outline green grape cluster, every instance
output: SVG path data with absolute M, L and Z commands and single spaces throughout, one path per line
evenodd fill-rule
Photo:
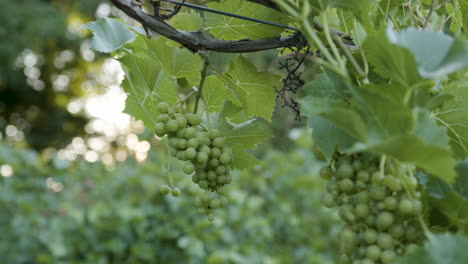
M 185 161 L 183 168 L 184 173 L 192 175 L 192 181 L 207 192 L 198 200 L 197 204 L 201 212 L 208 215 L 210 220 L 214 217 L 213 212 L 215 208 L 224 207 L 227 203 L 227 198 L 223 195 L 217 195 L 220 197 L 211 197 L 213 193 L 218 193 L 221 187 L 231 182 L 230 167 L 233 157 L 232 150 L 228 145 L 226 138 L 222 137 L 220 131 L 216 129 L 211 130 L 207 130 L 200 125 L 201 119 L 199 115 L 193 114 L 183 114 L 176 110 L 172 110 L 167 103 L 162 102 L 157 105 L 157 110 L 161 113 L 157 118 L 157 122 L 154 128 L 156 135 L 160 137 L 167 135 L 168 137 L 170 155 L 182 161 Z
M 322 178 L 327 180 L 327 191 L 322 198 L 323 204 L 327 207 L 339 207 L 339 217 L 346 223 L 339 235 L 342 253 L 341 264 L 382 264 L 391 263 L 406 252 L 414 249 L 423 238 L 423 234 L 417 221 L 418 216 L 422 210 L 422 202 L 417 198 L 419 194 L 416 190 L 417 182 L 413 175 L 407 175 L 407 168 L 391 162 L 386 162 L 384 167 L 380 168 L 378 157 L 362 154 L 355 156 L 342 156 L 334 165 L 334 169 L 328 166 L 321 169 L 320 174 Z

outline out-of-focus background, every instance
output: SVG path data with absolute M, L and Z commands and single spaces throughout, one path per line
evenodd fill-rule
M 123 15 L 108 2 L 93 0 L 0 0 L 0 248 L 1 264 L 58 263 L 102 264 L 121 263 L 207 263 L 264 264 L 289 263 L 335 263 L 337 245 L 334 236 L 339 230 L 335 213 L 322 207 L 319 200 L 325 184 L 317 177 L 317 168 L 322 164 L 314 158 L 310 132 L 301 128 L 302 124 L 294 121 L 294 113 L 282 108 L 279 101 L 272 128 L 275 137 L 269 142 L 254 152 L 265 163 L 249 170 L 234 172 L 229 195 L 231 200 L 227 208 L 218 210 L 214 223 L 207 222 L 206 216 L 199 215 L 193 199 L 200 190 L 179 170 L 176 161 L 170 162 L 163 144 L 138 121 L 123 113 L 125 96 L 119 85 L 123 77 L 119 62 L 91 51 L 90 33 L 80 26 L 97 18 Z M 160 195 L 159 187 L 168 183 L 169 173 L 183 192 L 180 198 Z M 252 58 L 262 68 L 275 68 L 276 53 L 266 52 Z

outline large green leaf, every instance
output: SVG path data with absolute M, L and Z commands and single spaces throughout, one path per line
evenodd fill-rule
M 440 78 L 463 68 L 468 67 L 468 45 L 466 41 L 461 39 L 455 39 L 450 36 L 440 32 L 426 30 L 424 31 L 413 28 L 406 29 L 399 32 L 389 28 L 387 30 L 387 35 L 390 41 L 395 44 L 409 49 L 413 53 L 418 65 L 418 70 L 421 76 L 427 78 Z M 420 44 L 424 42 L 424 46 Z
M 444 89 L 442 93 L 446 95 L 451 95 L 452 99 L 445 102 L 438 113 L 434 113 L 439 122 L 447 127 L 449 136 L 450 136 L 452 149 L 459 159 L 463 159 L 468 157 L 468 106 L 467 102 L 468 94 L 468 86 L 467 79 L 465 78 L 458 81 L 454 82 Z
M 432 264 L 458 264 L 465 263 L 468 258 L 468 238 L 458 235 L 447 233 L 442 234 L 428 234 L 429 238 L 423 248 L 419 248 L 395 262 L 395 264 L 413 264 L 417 263 Z
M 178 100 L 177 90 L 172 81 L 167 76 L 157 61 L 150 57 L 147 50 L 141 49 L 142 45 L 132 45 L 136 47 L 129 53 L 119 59 L 123 66 L 126 76 L 122 84 L 123 88 L 127 95 L 125 112 L 143 121 L 148 128 L 153 128 L 155 123 L 156 118 L 159 114 L 155 108 L 160 101 L 164 101 L 172 105 Z
M 367 134 L 368 130 L 366 125 L 360 114 L 349 106 L 340 102 L 331 101 L 327 98 L 308 96 L 301 101 L 301 110 L 304 115 L 309 116 L 318 115 L 332 122 L 337 127 L 341 129 L 354 138 L 361 141 L 367 141 Z
M 240 105 L 239 100 L 235 96 L 232 90 L 227 87 L 222 80 L 213 75 L 207 77 L 204 84 L 203 91 L 203 97 L 206 107 L 209 112 L 214 112 L 212 111 L 220 112 L 224 104 L 225 100 L 233 102 L 236 105 Z
M 127 27 L 120 22 L 114 19 L 106 18 L 102 18 L 98 20 L 86 24 L 82 27 L 93 31 L 92 46 L 93 49 L 99 52 L 108 53 L 112 52 L 122 47 L 125 43 L 134 41 L 137 35 L 134 33 Z
M 190 52 L 189 50 L 175 46 L 170 46 L 166 44 L 166 40 L 164 37 L 160 37 L 156 40 L 147 40 L 148 55 L 160 65 L 169 78 L 175 80 L 179 78 L 185 78 L 190 85 L 194 86 L 199 84 L 201 77 L 202 60 L 199 56 Z
M 201 30 L 203 27 L 203 20 L 200 14 L 192 10 L 189 12 L 180 12 L 174 17 L 170 20 L 170 23 L 174 28 L 185 31 L 194 31 Z
M 254 149 L 258 144 L 271 137 L 271 133 L 267 130 L 268 123 L 260 118 L 256 118 L 248 120 L 239 124 L 236 124 L 228 120 L 230 117 L 235 115 L 243 109 L 235 105 L 228 101 L 226 101 L 223 106 L 222 110 L 219 114 L 215 112 L 209 116 L 209 124 L 206 125 L 211 128 L 215 128 L 221 131 L 221 133 L 226 139 L 233 151 L 234 159 L 232 165 L 233 168 L 244 169 L 254 166 L 260 163 L 260 161 L 250 154 L 245 151 L 247 149 Z
M 337 149 L 343 152 L 354 144 L 357 141 L 350 136 L 341 129 L 337 127 L 330 121 L 317 115 L 311 115 L 308 119 L 308 123 L 311 128 L 314 128 L 312 133 L 315 143 L 328 161 L 331 160 L 334 153 Z
M 248 38 L 252 39 L 271 38 L 279 35 L 279 34 L 285 30 L 282 28 L 270 26 L 256 22 L 248 21 L 231 17 L 210 13 L 205 13 L 206 25 L 212 34 L 218 38 L 231 40 Z M 287 16 L 273 9 L 252 2 L 241 0 L 225 0 L 218 3 L 214 2 L 209 3 L 208 7 L 219 10 L 235 14 L 283 24 L 288 24 L 289 20 Z
M 414 164 L 419 167 L 447 182 L 453 182 L 456 175 L 455 169 L 456 161 L 448 150 L 439 146 L 425 144 L 422 139 L 414 135 L 409 134 L 407 135 L 395 135 L 379 141 L 375 143 L 361 144 L 357 144 L 353 147 L 353 151 L 371 151 L 391 156 L 401 161 Z
M 384 30 L 376 32 L 368 32 L 368 36 L 364 44 L 364 49 L 366 52 L 369 61 L 374 70 L 381 76 L 388 78 L 406 90 L 405 95 L 410 93 L 412 88 L 423 81 L 423 80 L 419 74 L 415 59 L 412 53 L 405 48 L 390 42 L 387 37 Z
M 440 126 L 438 126 L 436 120 L 431 117 L 431 113 L 424 109 L 416 109 L 416 113 L 417 117 L 416 126 L 414 132 L 414 134 L 423 140 L 425 144 L 436 145 L 449 150 L 449 138 L 447 134 L 447 128 Z
M 232 88 L 242 104 L 246 113 L 250 117 L 258 116 L 270 121 L 274 110 L 276 96 L 277 96 L 275 89 L 279 89 L 282 85 L 281 80 L 281 76 L 268 72 L 258 72 L 255 66 L 242 56 L 239 56 L 237 59 L 231 62 L 229 70 L 226 74 L 230 79 L 227 85 Z

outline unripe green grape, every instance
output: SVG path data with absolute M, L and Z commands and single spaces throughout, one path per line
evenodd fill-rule
M 203 207 L 203 203 L 200 198 L 201 197 L 196 197 L 195 200 L 195 205 L 200 208 L 201 207 Z
M 226 196 L 222 195 L 220 196 L 219 197 L 220 203 L 220 207 L 222 207 L 222 208 L 226 206 L 228 204 L 228 200 Z
M 192 174 L 192 181 L 193 183 L 198 184 L 200 182 L 200 178 L 199 178 L 198 174 L 194 174 L 193 176 Z
M 190 147 L 185 150 L 185 155 L 188 160 L 192 160 L 196 157 L 197 153 L 195 149 L 191 147 Z
M 166 195 L 170 193 L 170 187 L 168 185 L 165 185 L 161 186 L 160 190 L 162 194 Z
M 215 167 L 219 166 L 220 162 L 218 159 L 214 158 L 209 161 L 209 165 L 213 168 L 217 168 Z
M 376 217 L 373 215 L 368 215 L 370 216 L 366 217 L 365 221 L 366 225 L 372 227 L 376 225 Z
M 359 203 L 355 208 L 355 215 L 359 218 L 364 218 L 368 216 L 369 214 L 369 209 L 368 205 L 363 203 Z
M 401 199 L 398 206 L 398 212 L 404 215 L 408 215 L 413 213 L 414 208 L 412 200 L 409 199 L 405 197 Z
M 189 123 L 193 126 L 197 126 L 201 123 L 201 119 L 200 116 L 199 116 L 195 114 L 190 114 L 186 116 L 187 119 Z
M 197 155 L 197 162 L 204 164 L 205 163 L 208 161 L 208 154 L 205 152 L 198 152 Z
M 226 184 L 229 184 L 232 180 L 232 176 L 229 174 L 227 175 L 226 176 Z
M 208 131 L 208 138 L 212 140 L 213 140 L 218 137 L 219 137 L 220 133 L 221 134 L 219 130 L 215 129 Z
M 185 151 L 178 151 L 176 156 L 177 158 L 178 159 L 183 161 L 187 160 L 186 156 Z
M 381 254 L 381 260 L 383 264 L 393 263 L 397 258 L 397 256 L 394 252 L 393 250 L 387 249 L 388 250 L 384 250 Z
M 209 184 L 207 180 L 201 180 L 199 183 L 200 188 L 205 189 L 209 187 Z
M 181 128 L 180 130 L 179 128 L 176 132 L 176 137 L 180 139 L 183 139 L 184 138 L 185 128 Z
M 232 155 L 233 153 L 233 152 L 232 148 L 228 147 L 227 148 L 226 146 L 222 148 L 222 152 L 227 154 Z
M 169 108 L 170 108 L 168 104 L 165 102 L 161 102 L 159 103 L 158 103 L 157 107 L 157 111 L 161 113 L 167 113 L 169 112 Z
M 182 116 L 177 116 L 175 120 L 177 121 L 180 128 L 185 128 L 187 125 L 187 120 Z
M 222 148 L 226 142 L 226 139 L 223 137 L 219 137 L 214 139 L 213 139 L 212 143 L 214 147 L 218 148 Z
M 378 246 L 374 245 L 370 245 L 367 249 L 366 256 L 369 260 L 377 260 L 379 259 L 381 254 L 381 250 Z
M 409 191 L 412 191 L 416 189 L 418 185 L 417 179 L 414 177 L 406 177 L 406 185 Z
M 366 191 L 365 191 L 358 193 L 355 197 L 356 202 L 361 203 L 368 203 L 370 198 L 369 195 L 370 194 Z
M 377 239 L 377 244 L 378 244 L 380 248 L 384 249 L 388 249 L 393 247 L 394 243 L 393 237 L 390 234 L 386 233 L 379 233 Z
M 159 115 L 156 119 L 156 121 L 161 123 L 166 124 L 169 120 L 170 119 L 169 115 L 165 114 L 163 114 Z
M 405 231 L 405 238 L 409 241 L 415 241 L 419 238 L 420 234 L 420 232 L 413 226 L 408 226 Z
M 389 233 L 391 234 L 393 238 L 397 239 L 403 236 L 405 232 L 405 230 L 401 224 L 395 224 L 389 229 Z
M 355 160 L 351 165 L 355 171 L 357 171 L 361 169 L 362 169 L 363 165 L 361 161 L 359 160 Z
M 362 235 L 363 240 L 368 243 L 371 244 L 375 243 L 377 240 L 378 233 L 373 229 L 366 229 Z
M 355 216 L 353 212 L 353 208 L 349 205 L 344 205 L 340 207 L 339 211 L 339 215 L 342 220 L 346 222 L 354 222 L 355 220 Z
M 382 201 L 387 195 L 387 194 L 386 190 L 382 187 L 374 185 L 370 187 L 370 191 L 369 192 L 370 198 L 376 201 Z
M 168 142 L 169 142 L 169 144 L 171 147 L 176 148 L 178 147 L 178 139 L 176 138 L 170 138 Z
M 399 179 L 392 175 L 386 175 L 383 180 L 383 185 L 387 187 L 394 192 L 399 192 L 402 188 L 401 182 Z
M 340 193 L 339 187 L 337 182 L 334 180 L 329 180 L 326 185 L 326 186 L 328 193 L 334 196 L 338 196 Z
M 410 243 L 406 245 L 405 252 L 412 252 L 418 249 L 420 247 L 416 244 L 414 243 Z
M 157 123 L 156 123 L 154 127 L 155 133 L 158 137 L 163 137 L 166 133 L 166 131 L 165 124 L 159 122 Z
M 414 199 L 413 201 L 412 199 L 414 209 L 412 213 L 416 215 L 422 212 L 423 206 L 422 202 L 420 200 L 416 199 Z
M 178 130 L 179 126 L 178 122 L 175 120 L 169 120 L 166 124 L 165 126 L 167 130 L 167 131 L 172 132 L 174 132 Z
M 200 180 L 204 180 L 207 179 L 207 174 L 203 171 L 201 171 L 197 173 L 198 177 Z
M 181 192 L 178 188 L 173 188 L 171 194 L 172 192 L 172 196 L 176 197 L 180 196 Z
M 201 201 L 205 204 L 208 204 L 210 202 L 211 198 L 210 194 L 209 193 L 205 193 L 200 197 Z
M 222 175 L 220 176 L 218 176 L 216 180 L 217 180 L 217 183 L 222 184 L 224 184 L 226 181 L 226 176 Z
M 214 199 L 211 199 L 210 203 L 210 207 L 214 209 L 218 208 L 220 205 L 220 201 L 216 198 L 212 198 Z
M 176 149 L 172 147 L 170 147 L 169 150 L 169 154 L 173 157 L 177 157 L 178 152 L 177 149 Z
M 231 155 L 227 153 L 222 153 L 224 154 L 221 154 L 219 158 L 219 162 L 224 165 L 229 164 L 231 161 Z
M 185 174 L 192 174 L 195 170 L 195 166 L 190 162 L 188 162 L 184 164 L 183 170 Z
M 203 145 L 202 147 L 201 145 L 199 152 L 204 152 L 208 155 L 210 154 L 211 150 L 211 148 L 205 145 Z
M 186 139 L 195 138 L 196 136 L 197 131 L 193 127 L 189 127 L 185 129 L 184 136 Z
M 184 139 L 180 139 L 179 138 L 177 147 L 180 149 L 184 149 L 188 146 L 186 146 L 187 141 Z
M 215 170 L 216 174 L 218 175 L 222 175 L 226 173 L 226 169 L 225 166 L 221 165 L 219 165 Z
M 220 157 L 221 153 L 221 150 L 218 148 L 215 147 L 211 149 L 210 156 L 214 158 L 216 158 Z
M 332 178 L 333 178 L 334 174 L 333 170 L 329 167 L 327 166 L 325 166 L 320 169 L 320 176 L 322 179 L 329 180 Z
M 327 193 L 324 193 L 322 196 L 322 203 L 325 207 L 330 208 L 335 206 L 335 202 L 334 198 L 331 194 Z
M 368 171 L 364 170 L 360 170 L 357 174 L 357 180 L 365 183 L 369 181 L 370 177 L 370 175 Z
M 361 191 L 367 189 L 367 184 L 363 182 L 359 181 L 358 180 L 355 184 L 355 186 L 356 190 Z
M 208 171 L 207 175 L 207 179 L 211 181 L 215 180 L 217 178 L 217 174 L 213 171 Z
M 371 174 L 371 183 L 376 184 L 380 184 L 382 181 L 384 177 L 384 176 L 380 171 L 376 171 Z
M 209 185 L 211 187 L 216 187 L 218 184 L 216 180 L 214 180 L 210 182 Z
M 208 220 L 211 222 L 213 222 L 215 219 L 215 215 L 213 214 L 209 214 L 208 216 Z
M 195 149 L 198 148 L 199 144 L 199 141 L 195 138 L 191 138 L 187 141 L 186 145 L 187 143 L 187 146 Z
M 383 212 L 379 213 L 377 217 L 376 222 L 377 227 L 381 230 L 385 230 L 389 228 L 393 225 L 394 221 L 394 217 L 392 213 L 383 211 L 385 212 Z
M 345 178 L 347 179 L 340 180 L 338 184 L 341 191 L 346 192 L 344 193 L 349 193 L 353 192 L 354 188 L 354 186 L 353 182 L 349 179 Z
M 347 164 L 342 164 L 337 170 L 335 176 L 338 179 L 350 178 L 354 175 L 354 171 L 351 165 Z
M 340 233 L 340 237 L 343 243 L 355 243 L 357 239 L 355 232 L 352 229 L 348 228 L 343 228 Z
M 398 201 L 395 197 L 389 196 L 388 198 L 387 196 L 383 202 L 384 204 L 384 208 L 389 211 L 392 211 L 398 208 Z

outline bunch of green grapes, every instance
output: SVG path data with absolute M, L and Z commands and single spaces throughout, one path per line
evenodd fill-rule
M 227 199 L 220 188 L 232 181 L 230 173 L 230 165 L 232 161 L 232 150 L 228 145 L 226 138 L 222 137 L 220 131 L 215 129 L 211 130 L 206 130 L 201 124 L 201 119 L 199 115 L 193 114 L 183 114 L 178 110 L 172 110 L 167 103 L 162 102 L 157 105 L 157 110 L 161 113 L 157 118 L 157 122 L 154 128 L 157 136 L 162 137 L 168 135 L 169 149 L 170 155 L 182 161 L 185 161 L 183 168 L 184 173 L 192 175 L 192 181 L 207 192 L 196 200 L 196 203 L 202 213 L 207 215 L 210 220 L 214 219 L 214 209 L 227 205 Z
M 327 192 L 323 195 L 322 202 L 328 208 L 339 207 L 339 215 L 345 224 L 339 235 L 342 250 L 341 263 L 352 264 L 384 264 L 393 262 L 407 251 L 413 250 L 424 237 L 417 220 L 422 211 L 422 204 L 419 198 L 419 194 L 416 190 L 417 182 L 413 175 L 408 175 L 408 168 L 393 162 L 387 162 L 383 165 L 379 163 L 378 157 L 363 154 L 355 156 L 344 156 L 338 159 L 333 168 L 328 166 L 321 169 L 320 173 L 321 177 L 327 180 Z

